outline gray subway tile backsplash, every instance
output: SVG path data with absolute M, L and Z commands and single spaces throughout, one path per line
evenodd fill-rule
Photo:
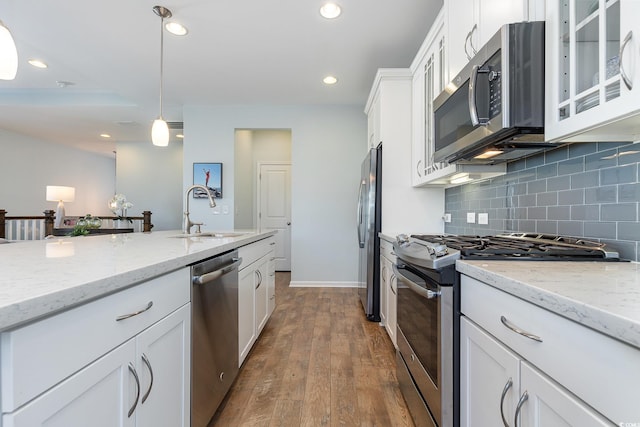
M 445 190 L 445 208 L 452 216 L 452 222 L 445 225 L 445 233 L 486 235 L 504 232 L 533 232 L 578 237 L 603 242 L 620 253 L 623 258 L 640 262 L 640 143 L 576 143 L 509 163 L 506 175 L 479 183 L 472 183 Z M 489 225 L 466 224 L 466 213 L 479 210 L 489 214 Z

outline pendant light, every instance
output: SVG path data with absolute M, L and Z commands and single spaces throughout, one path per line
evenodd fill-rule
M 160 113 L 158 118 L 153 122 L 152 131 L 152 141 L 155 146 L 168 146 L 169 140 L 169 129 L 167 124 L 162 115 L 163 78 L 163 47 L 164 25 L 164 19 L 173 16 L 170 10 L 162 6 L 154 6 L 153 10 L 155 14 L 161 17 L 160 56 Z
M 18 59 L 16 46 L 12 36 L 8 28 L 7 28 L 0 19 L 0 79 L 5 80 L 13 80 L 16 76 L 18 65 Z

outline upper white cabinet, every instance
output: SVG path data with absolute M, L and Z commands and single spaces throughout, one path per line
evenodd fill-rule
M 413 63 L 411 68 L 413 73 L 412 82 L 412 184 L 417 187 L 428 181 L 428 175 L 446 165 L 434 162 L 433 157 L 435 148 L 433 125 L 433 101 L 443 89 L 448 80 L 447 64 L 446 57 L 444 7 L 439 13 Z
M 640 2 L 636 0 L 548 0 L 546 6 L 546 87 L 545 136 L 547 140 L 574 141 L 638 140 L 640 136 L 640 121 L 637 116 L 640 111 L 640 18 Z
M 445 0 L 445 6 L 448 17 L 449 59 L 448 59 L 450 78 L 455 77 L 458 73 L 484 44 L 497 32 L 502 25 L 510 23 L 526 21 L 544 20 L 544 0 Z

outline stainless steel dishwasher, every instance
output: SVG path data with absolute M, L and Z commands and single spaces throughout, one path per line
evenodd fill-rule
M 238 251 L 234 250 L 203 261 L 191 267 L 192 284 L 191 291 L 192 314 L 191 381 L 191 427 L 206 427 L 239 372 L 238 355 L 238 268 L 242 260 L 238 255 Z

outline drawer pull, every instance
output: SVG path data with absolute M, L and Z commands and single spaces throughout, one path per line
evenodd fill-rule
M 622 62 L 624 51 L 628 43 L 631 39 L 633 35 L 631 30 L 624 39 L 622 44 L 620 46 L 618 57 L 618 65 L 622 79 L 625 84 L 630 91 L 633 87 L 633 83 L 630 79 L 625 70 Z
M 136 384 L 136 397 L 134 402 L 131 408 L 129 409 L 128 414 L 129 419 L 132 415 L 137 405 L 140 395 L 140 383 L 138 375 L 132 363 L 128 363 L 128 368 L 131 373 L 134 377 Z
M 142 398 L 141 403 L 144 404 L 148 397 L 152 389 L 154 377 L 153 371 L 149 360 L 146 354 L 143 353 L 142 357 L 141 358 L 144 363 L 149 371 L 150 375 L 150 383 L 148 388 Z
M 528 398 L 528 391 L 525 390 L 517 404 L 514 419 L 514 427 L 518 427 L 519 423 L 518 422 L 518 418 L 520 414 L 523 405 Z
M 500 405 L 500 412 L 504 426 L 505 427 L 509 427 L 509 425 L 505 417 L 503 408 L 504 402 L 504 400 L 509 389 L 512 387 L 513 383 L 512 378 L 509 378 L 503 389 L 501 396 Z
M 514 325 L 503 316 L 502 315 L 500 319 L 502 323 L 502 324 L 511 330 L 525 337 L 539 342 L 543 342 L 543 340 L 538 336 L 525 331 L 519 328 Z
M 136 312 L 124 315 L 118 316 L 115 321 L 119 321 L 123 320 L 136 316 L 147 311 L 153 306 L 153 302 L 151 301 L 150 301 L 147 306 L 143 309 Z

